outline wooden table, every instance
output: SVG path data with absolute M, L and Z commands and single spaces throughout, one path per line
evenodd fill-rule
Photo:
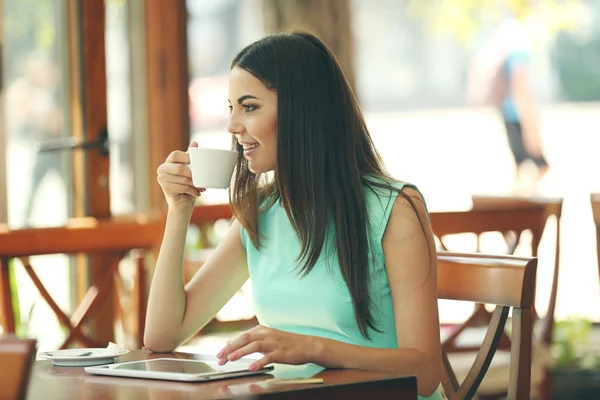
M 32 399 L 80 400 L 87 399 L 117 399 L 121 400 L 136 399 L 212 399 L 239 398 L 272 399 L 292 399 L 309 398 L 313 400 L 338 398 L 342 399 L 363 399 L 367 398 L 386 399 L 417 399 L 417 391 L 416 378 L 411 376 L 399 376 L 387 373 L 359 370 L 319 370 L 321 368 L 276 366 L 274 373 L 251 377 L 227 379 L 205 383 L 187 383 L 90 375 L 81 368 L 63 367 L 53 367 L 50 361 L 35 361 L 31 374 L 27 398 Z M 191 359 L 198 358 L 194 354 L 184 353 L 157 354 L 144 350 L 137 350 L 118 358 L 119 362 L 168 357 Z M 272 377 L 279 378 L 304 378 L 314 376 L 324 378 L 324 384 L 300 385 L 274 385 L 263 382 Z

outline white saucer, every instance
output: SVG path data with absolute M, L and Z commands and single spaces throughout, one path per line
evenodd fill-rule
M 106 348 L 79 348 L 77 349 L 67 349 L 43 352 L 38 354 L 39 357 L 50 360 L 54 366 L 76 367 L 85 366 L 93 366 L 97 365 L 110 364 L 115 362 L 115 358 L 129 353 L 128 349 L 109 353 Z M 91 354 L 86 356 L 78 356 L 81 354 L 91 352 Z

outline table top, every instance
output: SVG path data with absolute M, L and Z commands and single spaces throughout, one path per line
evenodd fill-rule
M 417 399 L 417 391 L 416 378 L 411 376 L 398 376 L 393 374 L 361 370 L 341 369 L 323 369 L 315 365 L 296 366 L 276 365 L 274 371 L 270 373 L 251 377 L 226 379 L 216 381 L 199 383 L 189 383 L 92 375 L 85 372 L 82 367 L 55 367 L 47 360 L 35 362 L 31 372 L 30 383 L 27 394 L 27 399 L 117 399 L 121 400 L 136 399 L 168 399 L 173 398 L 200 399 L 250 398 L 263 399 L 291 399 L 309 397 L 313 400 L 334 398 L 359 399 L 365 398 L 392 399 Z M 201 357 L 190 353 L 152 353 L 146 350 L 137 350 L 116 359 L 121 362 L 167 357 L 171 358 L 196 359 Z M 319 377 L 324 379 L 324 384 L 284 385 L 274 385 L 264 381 L 274 377 L 278 379 Z

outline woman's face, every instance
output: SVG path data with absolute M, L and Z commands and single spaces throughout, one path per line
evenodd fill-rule
M 272 171 L 276 168 L 277 152 L 277 92 L 269 89 L 258 79 L 246 70 L 235 66 L 230 72 L 229 83 L 229 96 L 230 120 L 228 126 L 228 131 L 235 136 L 238 142 L 244 149 L 244 156 L 248 161 L 249 170 L 256 174 Z

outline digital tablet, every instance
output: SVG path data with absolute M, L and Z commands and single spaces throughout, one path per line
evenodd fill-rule
M 136 378 L 167 380 L 190 382 L 197 382 L 254 375 L 266 373 L 273 370 L 273 366 L 268 366 L 256 371 L 249 371 L 248 368 L 255 360 L 240 360 L 228 363 L 222 366 L 218 365 L 216 361 L 167 358 L 159 358 L 148 360 L 127 362 L 98 366 L 84 367 L 85 371 L 92 374 Z

